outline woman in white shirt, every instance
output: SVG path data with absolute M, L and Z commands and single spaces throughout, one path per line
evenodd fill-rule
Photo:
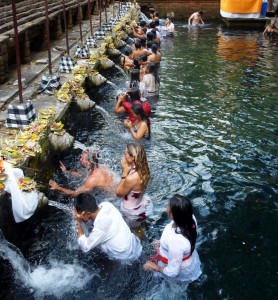
M 143 77 L 142 81 L 145 85 L 148 94 L 146 95 L 149 96 L 153 96 L 157 95 L 159 91 L 159 87 L 160 83 L 159 82 L 159 78 L 156 66 L 154 63 L 150 62 L 149 62 L 146 68 L 146 73 Z
M 167 209 L 167 213 L 172 220 L 164 229 L 159 243 L 159 247 L 157 250 L 157 255 L 145 263 L 144 268 L 147 271 L 153 271 L 161 273 L 166 277 L 175 278 L 182 281 L 191 282 L 197 279 L 201 274 L 200 262 L 198 254 L 195 248 L 197 233 L 197 223 L 192 211 L 192 206 L 190 202 L 186 197 L 176 194 L 170 200 Z
M 120 212 L 116 209 L 114 205 L 109 202 L 103 202 L 97 205 L 93 196 L 89 194 L 81 194 L 76 198 L 75 207 L 75 213 L 77 229 L 78 242 L 82 251 L 86 252 L 96 247 L 100 247 L 102 251 L 106 253 L 110 258 L 115 259 L 125 260 L 125 262 L 129 262 L 135 260 L 140 256 L 142 249 L 140 241 L 130 230 L 123 218 Z M 90 220 L 94 220 L 94 225 L 93 229 L 88 236 L 85 236 L 80 222 L 87 222 Z

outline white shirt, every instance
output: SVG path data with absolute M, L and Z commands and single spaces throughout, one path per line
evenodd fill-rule
M 94 224 L 94 228 L 87 238 L 84 234 L 78 238 L 78 242 L 80 246 L 82 251 L 87 252 L 91 249 L 99 246 L 110 258 L 119 259 L 123 259 L 131 261 L 136 259 L 140 256 L 142 249 L 141 244 L 139 240 L 131 231 L 119 212 L 114 205 L 108 202 L 103 202 L 99 204 L 100 210 L 96 217 Z
M 198 254 L 196 250 L 194 250 L 190 258 L 184 261 L 181 260 L 189 255 L 190 255 L 191 247 L 189 240 L 187 239 L 181 234 L 176 233 L 176 228 L 173 228 L 172 226 L 174 222 L 172 220 L 164 229 L 160 241 L 160 254 L 168 259 L 168 265 L 160 264 L 166 267 L 163 270 L 163 274 L 168 276 L 177 278 L 184 281 L 192 281 L 196 279 L 201 275 L 200 262 Z
M 145 76 L 144 74 L 142 81 L 145 85 L 147 92 L 150 93 L 157 92 L 159 89 L 159 85 L 158 81 L 156 84 L 155 78 L 153 74 L 146 74 Z

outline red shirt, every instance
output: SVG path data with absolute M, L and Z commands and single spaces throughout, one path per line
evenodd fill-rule
M 133 115 L 131 111 L 132 104 L 130 102 L 126 101 L 122 104 L 128 114 L 129 120 L 133 123 L 134 123 L 136 119 Z M 151 108 L 149 102 L 142 102 L 138 100 L 137 100 L 133 103 L 137 104 L 141 104 L 144 111 L 149 118 L 151 114 Z

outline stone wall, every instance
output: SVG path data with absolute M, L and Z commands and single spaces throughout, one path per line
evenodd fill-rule
M 17 18 L 20 44 L 21 64 L 31 63 L 31 49 L 38 51 L 45 49 L 45 38 L 46 34 L 45 27 L 45 0 L 22 0 L 17 2 Z M 15 54 L 14 31 L 11 1 L 1 1 L 0 4 L 0 84 L 6 82 L 9 78 L 9 65 L 14 64 L 15 62 Z M 63 10 L 62 1 L 48 0 L 51 35 L 51 40 L 59 39 L 62 35 L 64 30 L 63 25 Z M 70 28 L 77 23 L 77 14 L 78 8 L 76 0 L 65 0 L 68 28 Z M 88 5 L 88 0 L 80 0 L 84 19 L 88 19 L 88 13 L 87 9 Z M 91 0 L 92 14 L 96 6 L 97 0 Z M 108 3 L 112 1 L 107 1 Z
M 147 12 L 149 7 L 152 7 L 159 11 L 160 15 L 162 18 L 166 17 L 168 13 L 174 12 L 174 18 L 178 20 L 187 20 L 192 13 L 199 10 L 204 10 L 204 20 L 209 19 L 211 20 L 220 18 L 220 0 L 136 0 L 141 7 L 143 12 Z

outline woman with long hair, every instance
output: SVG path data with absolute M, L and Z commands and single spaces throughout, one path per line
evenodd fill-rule
M 177 194 L 175 194 L 169 201 L 167 209 L 167 214 L 172 220 L 164 229 L 159 243 L 159 247 L 157 250 L 157 255 L 145 263 L 144 268 L 147 271 L 153 271 L 161 273 L 167 277 L 175 278 L 182 281 L 191 282 L 197 279 L 201 274 L 200 262 L 198 254 L 195 248 L 197 233 L 197 223 L 193 214 L 192 205 L 188 198 Z
M 150 121 L 143 108 L 142 104 L 136 103 L 134 103 L 131 108 L 131 111 L 136 120 L 133 124 L 130 120 L 125 120 L 124 123 L 125 127 L 128 128 L 133 138 L 138 141 L 142 139 L 144 137 L 149 140 L 151 134 Z
M 144 83 L 140 81 L 140 69 L 132 69 L 130 73 L 131 79 L 130 77 L 130 82 L 126 82 L 128 89 L 129 90 L 133 88 L 138 88 L 140 89 L 141 97 L 146 98 L 147 94 L 147 91 Z
M 145 85 L 147 92 L 147 96 L 152 96 L 156 95 L 159 91 L 159 89 L 160 83 L 158 74 L 157 69 L 154 63 L 150 62 L 149 62 L 146 67 L 146 73 L 143 77 L 142 81 Z
M 130 222 L 135 221 L 140 221 L 144 220 L 152 208 L 152 204 L 149 198 L 144 194 L 147 188 L 150 178 L 150 173 L 147 160 L 147 157 L 143 146 L 137 143 L 131 143 L 126 146 L 125 153 L 121 160 L 122 170 L 121 180 L 116 190 L 116 196 L 124 198 L 121 202 L 121 210 L 126 220 Z

